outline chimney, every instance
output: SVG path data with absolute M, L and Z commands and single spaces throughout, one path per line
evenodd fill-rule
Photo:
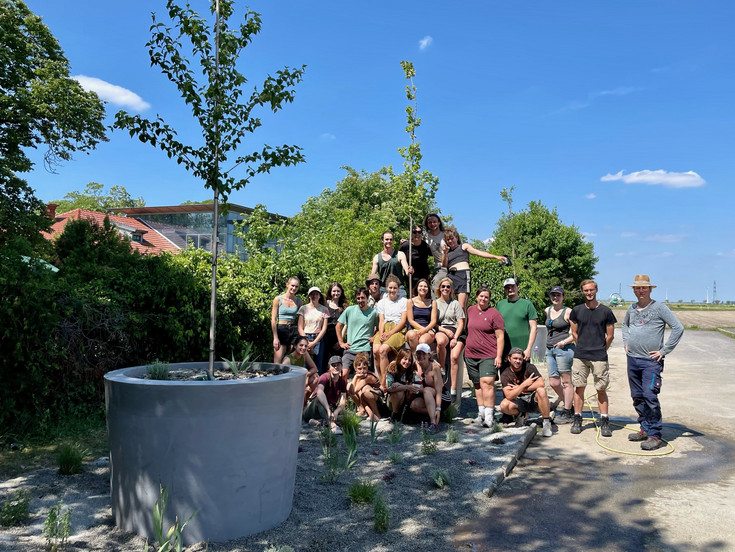
M 47 213 L 47 217 L 51 219 L 55 219 L 56 217 L 56 209 L 58 205 L 51 203 L 47 203 L 46 206 Z

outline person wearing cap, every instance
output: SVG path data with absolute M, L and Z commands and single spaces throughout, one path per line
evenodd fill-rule
M 500 260 L 506 262 L 506 257 L 496 255 L 483 251 L 477 249 L 467 243 L 460 243 L 458 231 L 453 227 L 447 227 L 444 231 L 444 237 L 445 245 L 442 257 L 442 265 L 447 268 L 448 276 L 452 281 L 454 286 L 454 290 L 458 300 L 464 311 L 467 312 L 468 294 L 470 293 L 471 275 L 469 261 L 470 254 L 486 258 Z
M 326 333 L 330 314 L 324 303 L 324 298 L 319 288 L 313 285 L 308 291 L 309 303 L 301 306 L 297 313 L 298 317 L 297 325 L 299 334 L 306 337 L 309 341 L 308 349 L 309 353 L 313 356 L 317 367 L 322 367 L 323 353 L 322 340 Z
M 346 406 L 347 391 L 346 382 L 341 376 L 342 370 L 342 359 L 336 355 L 330 358 L 329 363 L 330 368 L 328 372 L 320 376 L 315 389 L 311 395 L 302 415 L 303 421 L 315 425 L 320 425 L 320 421 L 327 424 L 336 435 L 342 433 L 336 422 L 340 414 Z
M 385 231 L 382 235 L 383 250 L 373 257 L 371 272 L 379 275 L 381 283 L 381 294 L 385 293 L 387 286 L 387 279 L 389 275 L 394 275 L 402 283 L 405 274 L 409 275 L 413 274 L 413 268 L 409 266 L 405 254 L 393 247 L 394 239 L 392 231 Z M 406 297 L 405 288 L 401 285 L 399 289 L 399 297 Z
M 552 305 L 545 309 L 547 334 L 546 347 L 546 362 L 549 378 L 549 385 L 563 401 L 563 408 L 562 413 L 554 418 L 555 424 L 565 424 L 573 422 L 573 401 L 574 389 L 571 382 L 571 373 L 575 347 L 571 333 L 571 325 L 569 319 L 572 310 L 563 305 L 565 293 L 561 286 L 553 286 L 550 290 L 549 294 Z
M 525 358 L 524 351 L 518 347 L 512 347 L 508 356 L 509 367 L 500 376 L 504 397 L 500 405 L 501 411 L 507 415 L 515 416 L 518 421 L 524 421 L 528 413 L 539 411 L 543 417 L 542 432 L 542 437 L 551 437 L 552 433 L 550 413 L 550 405 L 542 377 L 535 365 L 528 363 Z
M 631 286 L 637 299 L 627 310 L 622 325 L 623 342 L 627 357 L 627 371 L 633 405 L 638 415 L 640 430 L 627 436 L 630 441 L 640 442 L 642 450 L 654 450 L 662 446 L 662 415 L 658 396 L 661 390 L 664 357 L 674 349 L 683 335 L 684 328 L 667 306 L 652 299 L 651 292 L 655 286 L 651 284 L 649 275 L 636 275 L 634 282 Z M 671 329 L 669 337 L 664 344 L 664 334 L 667 324 Z
M 507 278 L 503 283 L 503 287 L 506 297 L 497 303 L 496 308 L 504 319 L 506 336 L 504 353 L 507 359 L 507 352 L 513 347 L 517 347 L 523 350 L 525 361 L 530 360 L 537 331 L 537 312 L 532 302 L 519 296 L 519 288 L 517 282 L 514 278 Z
M 612 433 L 609 423 L 608 409 L 609 405 L 606 391 L 609 385 L 609 368 L 607 351 L 614 338 L 614 326 L 617 320 L 611 310 L 606 306 L 599 303 L 596 298 L 598 287 L 594 280 L 586 279 L 581 282 L 581 290 L 585 300 L 584 304 L 575 306 L 570 315 L 570 320 L 572 335 L 576 344 L 572 368 L 572 383 L 575 389 L 574 402 L 574 416 L 570 433 L 579 434 L 582 430 L 582 412 L 584 404 L 587 381 L 591 373 L 594 381 L 600 415 L 600 436 L 611 437 Z
M 368 290 L 364 287 L 358 287 L 355 293 L 356 305 L 350 305 L 340 315 L 335 329 L 339 345 L 343 351 L 342 358 L 343 365 L 342 369 L 343 377 L 346 381 L 356 355 L 361 352 L 370 354 L 379 319 L 376 310 L 368 306 Z
M 405 279 L 408 287 L 408 279 L 412 280 L 409 288 L 412 292 L 412 296 L 417 294 L 417 288 L 418 282 L 422 279 L 430 279 L 430 272 L 428 260 L 432 254 L 428 245 L 423 239 L 423 228 L 419 225 L 414 225 L 412 231 L 410 240 L 402 241 L 399 249 L 410 261 L 409 266 L 413 269 L 413 273 Z
M 374 309 L 377 302 L 381 299 L 384 294 L 381 290 L 381 283 L 380 276 L 376 273 L 371 273 L 366 280 L 365 285 L 368 291 L 368 306 Z

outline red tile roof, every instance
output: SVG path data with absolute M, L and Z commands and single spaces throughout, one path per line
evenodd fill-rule
M 103 213 L 81 209 L 76 209 L 71 211 L 56 215 L 55 220 L 49 233 L 43 232 L 45 238 L 50 239 L 54 236 L 60 234 L 69 220 L 87 219 L 96 221 L 98 225 L 103 226 L 105 216 L 109 217 L 111 223 L 143 232 L 143 243 L 130 241 L 132 248 L 144 254 L 159 254 L 165 251 L 177 253 L 181 250 L 167 239 L 150 227 L 135 218 Z

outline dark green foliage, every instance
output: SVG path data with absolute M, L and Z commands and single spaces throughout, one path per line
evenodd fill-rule
M 427 432 L 423 431 L 421 433 L 421 453 L 424 455 L 432 455 L 436 453 L 438 449 L 437 443 L 436 439 L 432 437 Z
M 62 443 L 57 449 L 57 463 L 59 467 L 59 473 L 62 475 L 74 475 L 82 472 L 82 467 L 84 452 L 77 445 L 70 443 Z
M 376 532 L 381 533 L 387 532 L 390 527 L 390 521 L 391 517 L 390 510 L 385 501 L 382 495 L 378 494 L 374 499 L 373 503 L 374 505 L 374 528 Z
M 22 525 L 29 519 L 29 508 L 31 497 L 30 491 L 24 489 L 20 489 L 0 504 L 0 526 L 6 527 Z
M 378 490 L 375 484 L 367 481 L 357 480 L 349 488 L 347 494 L 353 504 L 368 504 L 372 503 L 378 491 Z
M 63 199 L 51 201 L 58 206 L 56 210 L 60 214 L 75 209 L 85 209 L 100 212 L 107 212 L 108 209 L 145 206 L 145 202 L 142 197 L 132 198 L 127 190 L 122 186 L 114 186 L 110 187 L 109 191 L 105 196 L 103 183 L 89 182 L 83 192 L 73 191 L 66 194 Z
M 343 431 L 353 430 L 357 435 L 359 432 L 359 424 L 361 419 L 354 411 L 345 409 L 342 414 L 339 421 Z

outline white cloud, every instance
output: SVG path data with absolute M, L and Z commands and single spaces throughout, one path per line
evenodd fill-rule
M 491 236 L 481 241 L 487 246 L 488 246 L 494 242 L 495 240 L 495 238 Z
M 637 91 L 643 90 L 643 88 L 639 88 L 626 86 L 622 86 L 612 89 L 589 92 L 585 101 L 579 100 L 570 102 L 565 106 L 554 112 L 555 114 L 587 108 L 594 103 L 597 98 L 608 96 L 624 96 Z
M 581 232 L 582 238 L 590 242 L 590 238 L 596 237 L 597 235 L 596 233 L 590 232 Z
M 336 138 L 336 136 L 334 134 L 330 133 L 326 132 L 328 133 L 322 133 L 319 137 L 323 140 L 335 140 Z
M 718 251 L 717 256 L 728 257 L 735 257 L 735 249 L 732 250 L 728 252 L 719 252 Z
M 689 236 L 686 234 L 658 234 L 644 238 L 648 241 L 653 241 L 661 243 L 676 243 L 682 241 Z
M 595 199 L 597 197 L 596 194 L 592 193 L 590 193 L 585 196 L 586 198 L 592 200 L 590 199 Z
M 624 232 L 620 234 L 621 239 L 622 238 L 628 238 L 633 237 L 637 235 L 635 232 Z
M 603 182 L 621 181 L 627 184 L 661 185 L 668 188 L 676 188 L 674 189 L 693 187 L 699 187 L 704 185 L 705 181 L 700 175 L 693 171 L 681 172 L 671 172 L 661 169 L 657 170 L 644 170 L 626 174 L 622 170 L 615 174 L 607 174 L 599 179 Z
M 427 35 L 419 41 L 419 49 L 423 51 L 424 50 L 430 46 L 433 42 L 433 38 L 431 36 Z
M 89 91 L 93 91 L 103 100 L 118 106 L 125 107 L 140 111 L 150 108 L 150 104 L 146 102 L 139 96 L 133 92 L 124 88 L 107 82 L 100 79 L 83 75 L 78 75 L 71 77 L 77 80 L 84 89 Z

